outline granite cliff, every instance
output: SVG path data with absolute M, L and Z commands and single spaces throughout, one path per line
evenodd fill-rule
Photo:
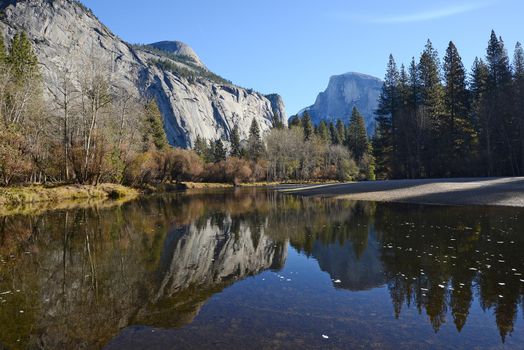
M 316 125 L 322 120 L 330 121 L 340 119 L 348 124 L 353 107 L 357 107 L 365 119 L 367 131 L 370 136 L 374 133 L 375 126 L 374 113 L 378 105 L 378 100 L 383 82 L 379 79 L 368 75 L 352 72 L 344 74 L 330 77 L 327 89 L 319 94 L 315 102 L 312 106 L 305 108 L 300 114 L 307 110 L 311 116 Z
M 17 32 L 25 31 L 31 41 L 41 64 L 41 70 L 46 87 L 53 87 L 65 72 L 72 72 L 72 76 L 79 76 L 78 72 L 94 58 L 107 69 L 113 91 L 144 98 L 155 98 L 163 116 L 169 141 L 175 146 L 192 147 L 197 136 L 213 140 L 219 138 L 227 141 L 234 126 L 239 125 L 241 137 L 247 137 L 251 121 L 255 118 L 264 132 L 272 126 L 274 115 L 287 123 L 282 101 L 278 95 L 265 96 L 257 92 L 239 87 L 209 71 L 190 47 L 178 41 L 167 41 L 144 45 L 131 45 L 114 34 L 88 9 L 76 0 L 0 0 L 0 28 L 8 40 Z

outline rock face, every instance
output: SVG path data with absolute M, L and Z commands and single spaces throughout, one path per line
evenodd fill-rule
M 205 68 L 205 66 L 193 49 L 186 44 L 182 42 L 178 41 L 162 41 L 160 42 L 152 43 L 151 46 L 156 48 L 173 54 L 179 56 L 186 57 L 194 63 L 199 66 Z
M 257 120 L 262 131 L 267 131 L 272 125 L 275 108 L 283 122 L 288 122 L 280 98 L 269 99 L 262 94 L 235 86 L 209 71 L 190 47 L 180 42 L 161 42 L 146 46 L 133 46 L 117 37 L 80 3 L 74 0 L 0 0 L 0 28 L 7 38 L 12 38 L 16 32 L 25 31 L 32 42 L 40 62 L 45 84 L 51 89 L 56 85 L 65 71 L 69 71 L 73 79 L 80 80 L 80 71 L 95 58 L 107 70 L 113 91 L 123 91 L 132 96 L 156 99 L 162 112 L 169 141 L 174 145 L 190 148 L 198 135 L 206 139 L 214 140 L 220 138 L 227 141 L 235 124 L 239 126 L 241 137 L 246 138 L 253 118 Z
M 375 77 L 359 73 L 350 72 L 342 75 L 332 76 L 326 90 L 318 95 L 315 104 L 305 109 L 309 112 L 313 120 L 316 124 L 323 120 L 327 121 L 341 119 L 348 124 L 353 107 L 357 107 L 365 119 L 368 134 L 372 135 L 375 127 L 374 113 L 377 108 L 379 95 L 383 84 L 381 80 Z
M 271 94 L 264 96 L 270 101 L 274 115 L 274 117 L 278 120 L 283 121 L 287 119 L 285 111 L 285 106 L 283 100 L 281 96 L 277 94 Z

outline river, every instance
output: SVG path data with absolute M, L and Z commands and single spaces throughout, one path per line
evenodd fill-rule
M 209 349 L 297 349 L 465 349 L 522 348 L 524 337 L 522 301 L 524 297 L 524 209 L 502 207 L 430 206 L 297 197 L 259 188 L 185 193 L 147 197 L 123 204 L 50 211 L 33 215 L 15 215 L 0 217 L 0 349 Z

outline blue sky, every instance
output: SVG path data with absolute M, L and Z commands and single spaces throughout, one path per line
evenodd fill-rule
M 211 70 L 241 86 L 265 93 L 277 92 L 283 96 L 289 115 L 313 103 L 318 93 L 324 90 L 331 75 L 354 71 L 383 77 L 389 53 L 393 53 L 398 62 L 409 63 L 412 56 L 418 57 L 427 39 L 431 39 L 442 57 L 449 40 L 453 40 L 459 49 L 466 67 L 470 67 L 475 56 L 484 56 L 491 29 L 503 38 L 511 56 L 516 41 L 524 41 L 524 0 L 369 0 L 365 1 L 341 0 L 150 0 L 82 0 L 105 24 L 124 40 L 134 43 L 148 43 L 163 40 L 181 40 L 190 45 Z

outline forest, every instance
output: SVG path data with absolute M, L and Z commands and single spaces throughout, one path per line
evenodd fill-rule
M 415 178 L 477 176 L 514 176 L 524 174 L 524 52 L 520 43 L 516 44 L 512 63 L 509 57 L 503 39 L 492 30 L 485 58 L 476 58 L 469 74 L 465 68 L 455 43 L 450 42 L 441 63 L 437 52 L 429 39 L 418 61 L 414 57 L 407 67 L 403 64 L 398 68 L 393 55 L 389 59 L 384 84 L 376 114 L 377 130 L 373 140 L 374 154 L 377 160 L 376 171 L 378 178 Z
M 442 61 L 429 39 L 418 61 L 414 57 L 407 68 L 403 64 L 398 68 L 394 58 L 390 56 L 376 117 L 376 134 L 369 140 L 362 115 L 354 108 L 348 125 L 340 120 L 314 125 L 308 113 L 290 118 L 288 127 L 274 117 L 272 130 L 263 134 L 254 118 L 247 139 L 242 140 L 237 125 L 219 140 L 206 140 L 198 137 L 191 150 L 172 147 L 167 140 L 160 111 L 153 98 L 135 98 L 111 86 L 108 65 L 94 56 L 86 58 L 82 67 L 63 67 L 52 84 L 44 84 L 37 57 L 26 34 L 18 32 L 9 43 L 0 42 L 0 182 L 3 186 L 37 183 L 78 183 L 82 184 L 115 183 L 139 187 L 148 184 L 185 181 L 238 183 L 265 181 L 332 181 L 471 176 L 514 176 L 524 174 L 524 52 L 520 43 L 516 44 L 511 63 L 502 39 L 492 31 L 485 58 L 476 58 L 469 74 L 465 69 L 457 48 L 450 42 Z

